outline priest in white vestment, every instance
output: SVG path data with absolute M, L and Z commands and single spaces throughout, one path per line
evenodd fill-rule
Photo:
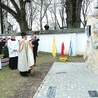
M 16 69 L 17 69 L 18 63 L 18 56 L 19 44 L 18 39 L 17 41 L 14 34 L 13 36 L 12 34 L 11 39 L 9 39 L 7 43 L 9 54 L 9 67 L 11 70 Z
M 33 52 L 32 43 L 29 41 L 27 41 L 27 37 L 25 32 L 24 32 L 21 34 L 22 38 L 19 42 L 19 50 L 18 63 L 18 70 L 19 70 L 21 75 L 24 76 L 28 76 L 30 72 L 31 74 L 31 70 L 35 69 L 34 68 L 34 59 Z

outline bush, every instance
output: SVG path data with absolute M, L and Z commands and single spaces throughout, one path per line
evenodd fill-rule
M 2 57 L 7 58 L 9 57 L 9 55 L 8 49 L 7 45 L 4 45 L 3 50 L 2 48 L 2 52 L 4 56 Z

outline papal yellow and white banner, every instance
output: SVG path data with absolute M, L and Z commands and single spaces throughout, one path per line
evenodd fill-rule
M 53 35 L 52 40 L 52 54 L 55 58 L 56 54 L 56 46 L 55 37 Z

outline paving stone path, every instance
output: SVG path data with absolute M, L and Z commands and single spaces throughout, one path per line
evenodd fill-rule
M 43 81 L 38 90 L 35 94 L 33 98 L 98 98 L 98 75 L 95 74 L 88 69 L 87 68 L 85 63 L 83 62 L 55 62 L 51 68 Z

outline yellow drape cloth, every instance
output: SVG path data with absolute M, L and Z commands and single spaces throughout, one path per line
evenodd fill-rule
M 52 54 L 55 58 L 56 54 L 56 46 L 55 37 L 53 35 L 52 42 Z

